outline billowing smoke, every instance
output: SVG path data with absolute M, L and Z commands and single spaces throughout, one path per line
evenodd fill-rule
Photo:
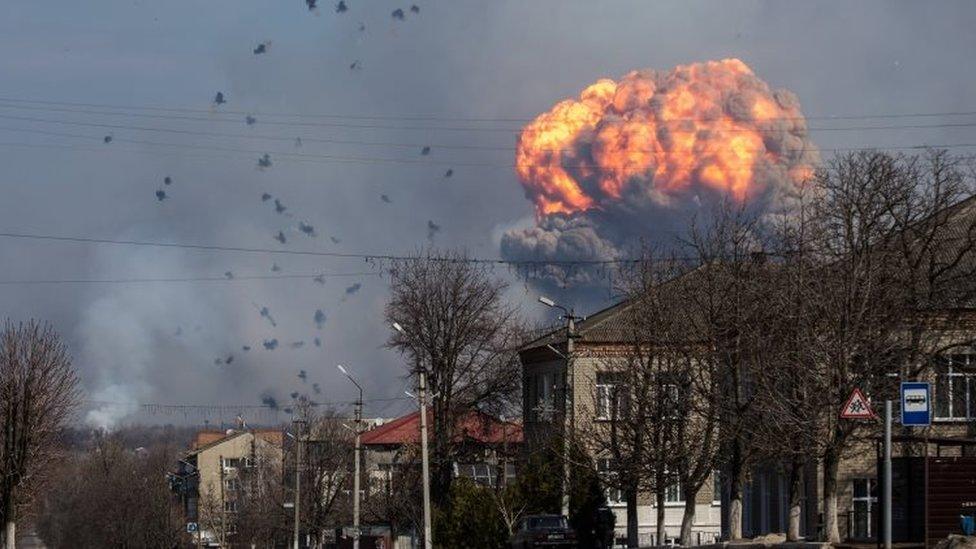
M 578 99 L 563 100 L 522 128 L 516 152 L 516 170 L 528 199 L 535 204 L 536 221 L 533 227 L 507 230 L 500 240 L 503 257 L 518 260 L 611 260 L 632 254 L 642 243 L 667 243 L 685 231 L 690 217 L 719 200 L 733 200 L 764 211 L 787 204 L 796 187 L 811 176 L 820 156 L 810 139 L 797 97 L 787 90 L 773 90 L 737 58 L 678 66 L 669 71 L 642 70 L 629 73 L 618 81 L 603 78 L 582 91 Z M 542 274 L 565 283 L 587 278 L 584 273 L 561 267 L 550 267 Z

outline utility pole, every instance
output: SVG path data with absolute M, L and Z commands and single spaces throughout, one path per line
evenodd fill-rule
M 885 549 L 892 549 L 892 450 L 892 400 L 885 400 L 884 436 L 883 507 L 883 539 Z
M 432 540 L 430 490 L 430 477 L 428 443 L 426 394 L 427 390 L 427 370 L 421 366 L 418 370 L 419 378 L 418 396 L 420 412 L 420 431 L 422 455 L 423 508 L 424 532 L 424 549 L 433 549 Z
M 562 514 L 568 517 L 570 509 L 571 456 L 571 438 L 575 428 L 575 418 L 574 395 L 575 384 L 574 365 L 574 342 L 577 336 L 574 323 L 582 318 L 575 316 L 573 309 L 564 307 L 544 296 L 539 296 L 539 302 L 547 306 L 560 309 L 563 313 L 562 317 L 566 320 L 566 352 L 564 359 L 566 364 L 564 380 L 564 423 L 562 456 L 563 468 Z
M 305 420 L 297 419 L 293 422 L 296 427 L 296 433 L 295 438 L 296 444 L 295 481 L 294 504 L 294 549 L 300 549 L 300 510 L 302 459 L 302 427 Z
M 427 390 L 427 371 L 418 356 L 416 371 L 418 378 L 418 399 L 420 414 L 420 430 L 422 461 L 423 507 L 424 535 L 424 549 L 433 549 L 433 543 L 431 521 L 430 486 L 430 478 L 427 425 L 427 406 L 426 402 Z M 393 322 L 392 327 L 406 337 L 410 336 L 399 323 Z
M 361 450 L 361 429 L 363 401 L 363 390 L 359 383 L 358 383 L 341 364 L 336 367 L 359 389 L 359 397 L 355 404 L 355 423 L 354 470 L 353 507 L 353 526 L 354 530 L 353 545 L 353 549 L 359 549 L 360 533 L 360 472 Z

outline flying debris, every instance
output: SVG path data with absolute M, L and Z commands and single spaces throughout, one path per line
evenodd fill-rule
M 222 365 L 223 363 L 223 358 L 217 358 L 213 360 L 214 364 L 215 365 Z
M 319 337 L 315 337 L 313 341 L 316 347 L 321 347 L 321 340 Z
M 107 136 L 104 136 L 103 141 L 105 144 L 111 143 L 113 139 L 113 136 L 109 135 L 105 135 Z
M 278 344 L 278 340 L 275 338 L 268 340 L 264 340 L 262 344 L 265 350 L 273 351 L 277 348 Z
M 262 404 L 273 410 L 278 410 L 279 406 L 276 399 L 268 393 L 266 392 L 262 394 L 261 399 Z
M 276 213 L 280 214 L 286 211 L 288 209 L 280 202 L 279 198 L 274 200 L 275 209 Z
M 273 263 L 271 270 L 273 272 L 279 272 L 282 270 L 280 266 L 276 263 Z
M 252 54 L 258 55 L 266 53 L 267 49 L 271 42 L 262 42 L 255 47 Z
M 270 311 L 267 306 L 263 306 L 259 308 L 259 312 L 260 316 L 267 319 L 272 326 L 272 327 L 276 327 L 277 325 Z
M 333 244 L 338 244 L 342 241 L 339 238 L 332 236 L 331 235 L 330 239 Z
M 363 32 L 367 29 L 366 28 L 365 24 L 361 22 L 358 28 L 359 32 Z
M 290 407 L 286 407 L 282 409 L 282 413 L 283 412 L 290 415 L 293 413 L 293 409 Z
M 302 348 L 305 344 L 305 342 L 300 340 L 300 341 L 291 342 L 290 347 L 293 349 L 297 349 Z
M 313 281 L 321 285 L 325 285 L 325 276 L 324 274 L 320 274 L 313 277 Z
M 246 125 L 250 126 L 254 125 L 257 121 L 255 117 L 251 115 L 246 115 L 245 120 Z
M 445 172 L 444 177 L 445 178 L 451 178 L 453 175 L 453 169 L 449 169 Z
M 340 0 L 337 5 L 335 9 L 336 13 L 345 13 L 348 9 L 348 8 L 344 0 Z
M 218 91 L 215 96 L 214 101 L 215 105 L 221 105 L 226 103 L 227 102 L 225 98 L 223 93 Z
M 272 161 L 269 154 L 266 153 L 258 159 L 257 164 L 260 169 L 269 168 L 272 166 Z
M 245 345 L 241 347 L 243 352 L 248 352 L 251 350 L 251 346 L 247 345 Z
M 359 61 L 360 60 L 355 60 L 354 62 L 350 64 L 349 69 L 355 71 L 361 69 L 361 65 Z
M 403 21 L 405 18 L 405 14 L 403 10 L 398 8 L 391 13 L 392 18 L 395 19 Z
M 313 226 L 304 222 L 299 222 L 298 227 L 300 231 L 308 236 L 313 237 L 317 236 L 317 235 Z
M 321 394 L 321 389 L 318 383 L 313 383 L 312 387 L 315 394 Z
M 302 369 L 303 370 L 300 370 L 297 376 L 298 378 L 302 380 L 302 383 L 305 383 L 307 380 L 307 374 L 306 370 Z
M 411 12 L 416 14 L 420 12 L 420 7 L 415 4 L 413 5 L 411 5 L 410 10 Z
M 167 198 L 167 194 L 164 190 L 160 189 L 155 192 L 155 196 L 159 202 L 163 201 Z
M 165 185 L 171 185 L 172 183 L 172 178 L 169 176 L 165 176 L 163 181 Z
M 427 225 L 427 239 L 432 240 L 441 230 L 441 226 L 435 223 L 431 220 L 428 220 Z
M 305 0 L 309 11 L 313 11 L 316 9 L 317 5 L 317 0 Z
M 345 289 L 345 293 L 347 296 L 356 294 L 361 288 L 362 287 L 361 283 L 357 283 L 359 282 L 353 284 Z
M 317 309 L 314 314 L 313 319 L 318 329 L 321 330 L 324 326 L 327 320 L 327 316 L 321 309 Z
M 290 394 L 290 396 L 294 401 L 294 399 L 298 399 L 299 395 L 299 392 L 295 391 Z
M 224 277 L 228 280 L 233 280 L 234 278 L 232 271 L 227 271 L 224 273 Z
M 233 354 L 229 354 L 224 361 L 224 362 L 226 365 L 230 365 L 234 360 L 234 356 Z
M 268 193 L 262 193 L 261 198 L 262 201 L 265 202 L 271 199 L 272 197 L 272 195 Z
M 392 202 L 391 198 L 387 195 L 385 194 L 381 194 L 380 197 L 381 201 L 385 203 L 392 203 Z
M 429 146 L 424 146 L 421 150 L 421 155 L 425 155 L 423 156 L 429 155 L 431 151 L 431 147 Z
M 282 244 L 286 244 L 286 238 L 282 230 L 277 233 L 274 238 Z

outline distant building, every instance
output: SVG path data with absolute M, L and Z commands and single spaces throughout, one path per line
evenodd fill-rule
M 490 486 L 501 486 L 515 478 L 516 470 L 514 457 L 518 455 L 523 441 L 522 427 L 519 423 L 504 421 L 478 411 L 470 411 L 459 419 L 456 426 L 456 443 L 459 449 L 456 455 L 454 465 L 455 476 L 468 477 L 478 483 Z M 361 438 L 367 483 L 370 492 L 386 491 L 391 493 L 396 487 L 398 470 L 419 465 L 416 454 L 420 441 L 420 416 L 419 411 L 386 422 L 364 433 Z M 428 408 L 428 429 L 433 424 L 432 411 Z
M 279 430 L 261 429 L 249 430 L 203 431 L 197 433 L 192 449 L 179 460 L 173 477 L 175 490 L 179 493 L 187 522 L 197 522 L 203 541 L 218 543 L 236 532 L 236 514 L 246 486 L 241 478 L 262 459 L 280 464 L 283 456 L 283 432 Z

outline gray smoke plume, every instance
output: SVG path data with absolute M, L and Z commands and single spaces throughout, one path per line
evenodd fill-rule
M 522 129 L 517 150 L 517 171 L 527 197 L 537 206 L 534 226 L 509 229 L 500 237 L 501 256 L 510 260 L 600 261 L 632 256 L 643 244 L 674 244 L 676 237 L 685 236 L 690 219 L 711 213 L 713 204 L 732 199 L 762 213 L 787 206 L 797 187 L 811 175 L 820 158 L 817 148 L 809 138 L 797 97 L 787 90 L 773 90 L 738 59 L 679 66 L 670 71 L 633 71 L 618 81 L 600 80 L 582 92 L 579 98 L 561 102 Z M 534 270 L 533 277 L 563 286 L 597 281 L 602 275 L 576 265 L 547 265 Z

